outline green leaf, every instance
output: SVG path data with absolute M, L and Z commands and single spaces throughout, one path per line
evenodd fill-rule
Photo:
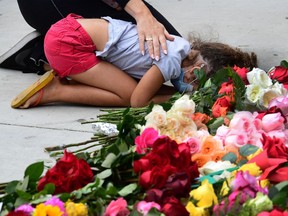
M 286 60 L 282 60 L 284 61 L 281 61 L 280 66 L 285 67 L 283 68 L 288 68 L 288 62 Z
M 108 153 L 108 154 L 105 159 L 101 165 L 102 167 L 107 168 L 111 168 L 111 164 L 115 161 L 116 157 L 116 155 L 112 153 Z
M 224 161 L 230 161 L 231 163 L 235 163 L 237 161 L 237 157 L 236 154 L 235 154 L 231 152 L 230 152 L 226 154 L 222 157 L 223 162 Z
M 55 190 L 55 185 L 51 183 L 49 183 L 45 185 L 43 190 L 48 194 L 53 194 Z
M 29 176 L 27 176 L 23 179 L 22 183 L 21 181 L 17 184 L 16 188 L 16 192 L 17 190 L 26 191 L 28 186 L 29 180 Z
M 97 176 L 99 179 L 103 179 L 107 178 L 112 175 L 112 173 L 111 169 L 107 169 L 101 172 L 102 173 L 97 174 Z
M 15 192 L 16 190 L 16 188 L 19 183 L 19 181 L 12 181 L 8 183 L 5 189 L 5 191 L 7 194 L 11 194 Z
M 126 196 L 133 193 L 133 191 L 137 188 L 137 184 L 136 183 L 132 183 L 128 185 L 123 188 L 118 192 L 120 196 Z
M 247 144 L 243 146 L 239 149 L 239 151 L 240 155 L 246 157 L 256 152 L 259 148 L 253 145 Z
M 32 197 L 32 195 L 24 191 L 20 191 L 20 190 L 15 192 L 18 194 L 19 198 L 21 198 L 23 200 L 29 201 Z
M 44 162 L 42 161 L 43 162 L 39 162 L 32 164 L 26 168 L 24 175 L 24 177 L 29 176 L 29 179 L 32 181 L 38 181 L 42 174 L 44 170 Z

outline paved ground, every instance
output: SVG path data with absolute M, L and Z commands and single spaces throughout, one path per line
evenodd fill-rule
M 278 65 L 281 60 L 288 59 L 288 43 L 287 39 L 288 33 L 288 0 L 273 1 L 269 0 L 204 0 L 200 1 L 192 0 L 168 0 L 162 1 L 148 0 L 153 5 L 167 17 L 184 37 L 191 31 L 200 33 L 203 38 L 214 38 L 241 48 L 246 51 L 253 51 L 257 53 L 259 60 L 259 67 L 267 70 L 274 65 Z M 24 169 L 30 164 L 39 160 L 49 160 L 48 155 L 43 151 L 44 147 L 79 142 L 89 139 L 92 135 L 91 125 L 81 125 L 80 121 L 95 119 L 99 112 L 99 108 L 69 105 L 46 106 L 25 110 L 18 110 L 10 108 L 10 100 L 39 77 L 34 74 L 24 74 L 20 72 L 0 68 L 0 176 L 0 182 L 8 181 L 22 178 Z M 24 21 L 17 6 L 16 0 L 0 0 L 0 55 L 4 53 L 23 37 L 32 30 Z

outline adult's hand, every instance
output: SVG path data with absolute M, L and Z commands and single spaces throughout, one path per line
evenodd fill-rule
M 140 50 L 143 55 L 145 51 L 144 44 L 147 43 L 148 48 L 151 58 L 154 58 L 159 61 L 161 49 L 164 54 L 167 54 L 168 50 L 167 49 L 167 40 L 173 41 L 174 37 L 170 35 L 162 24 L 158 22 L 147 7 L 142 0 L 130 0 L 126 5 L 124 9 L 132 16 L 134 17 L 137 23 L 138 32 L 139 38 Z

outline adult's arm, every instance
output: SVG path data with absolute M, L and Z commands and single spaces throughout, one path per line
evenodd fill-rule
M 146 40 L 148 47 L 151 58 L 159 59 L 161 50 L 160 49 L 160 45 L 164 54 L 168 53 L 167 52 L 167 46 L 166 39 L 173 41 L 174 37 L 169 34 L 165 28 L 164 25 L 157 21 L 157 19 L 153 16 L 151 12 L 142 0 L 120 0 L 116 1 L 123 7 L 124 6 L 125 11 L 133 17 L 136 21 L 138 30 L 140 49 L 144 55 L 144 44 Z M 151 38 L 152 40 L 147 41 L 146 38 Z

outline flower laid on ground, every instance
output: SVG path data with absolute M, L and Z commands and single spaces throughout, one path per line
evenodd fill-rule
M 64 151 L 58 146 L 45 149 L 56 159 L 55 165 L 46 170 L 43 161 L 29 165 L 25 171 L 23 180 L 15 181 L 0 185 L 2 209 L 1 216 L 11 216 L 15 215 L 32 216 L 44 215 L 55 216 L 88 216 L 93 215 L 116 216 L 137 215 L 174 216 L 207 216 L 234 215 L 245 216 L 288 215 L 288 128 L 287 119 L 288 115 L 287 72 L 288 64 L 284 60 L 280 66 L 276 66 L 267 73 L 259 68 L 249 69 L 235 66 L 222 69 L 207 80 L 200 79 L 198 89 L 191 95 L 175 94 L 169 102 L 161 104 L 152 104 L 143 108 L 134 108 L 106 110 L 107 114 L 99 115 L 99 121 L 91 123 L 96 131 L 91 140 L 76 144 L 65 145 Z M 201 70 L 195 75 L 201 77 L 204 72 Z M 72 151 L 69 147 L 78 148 Z

